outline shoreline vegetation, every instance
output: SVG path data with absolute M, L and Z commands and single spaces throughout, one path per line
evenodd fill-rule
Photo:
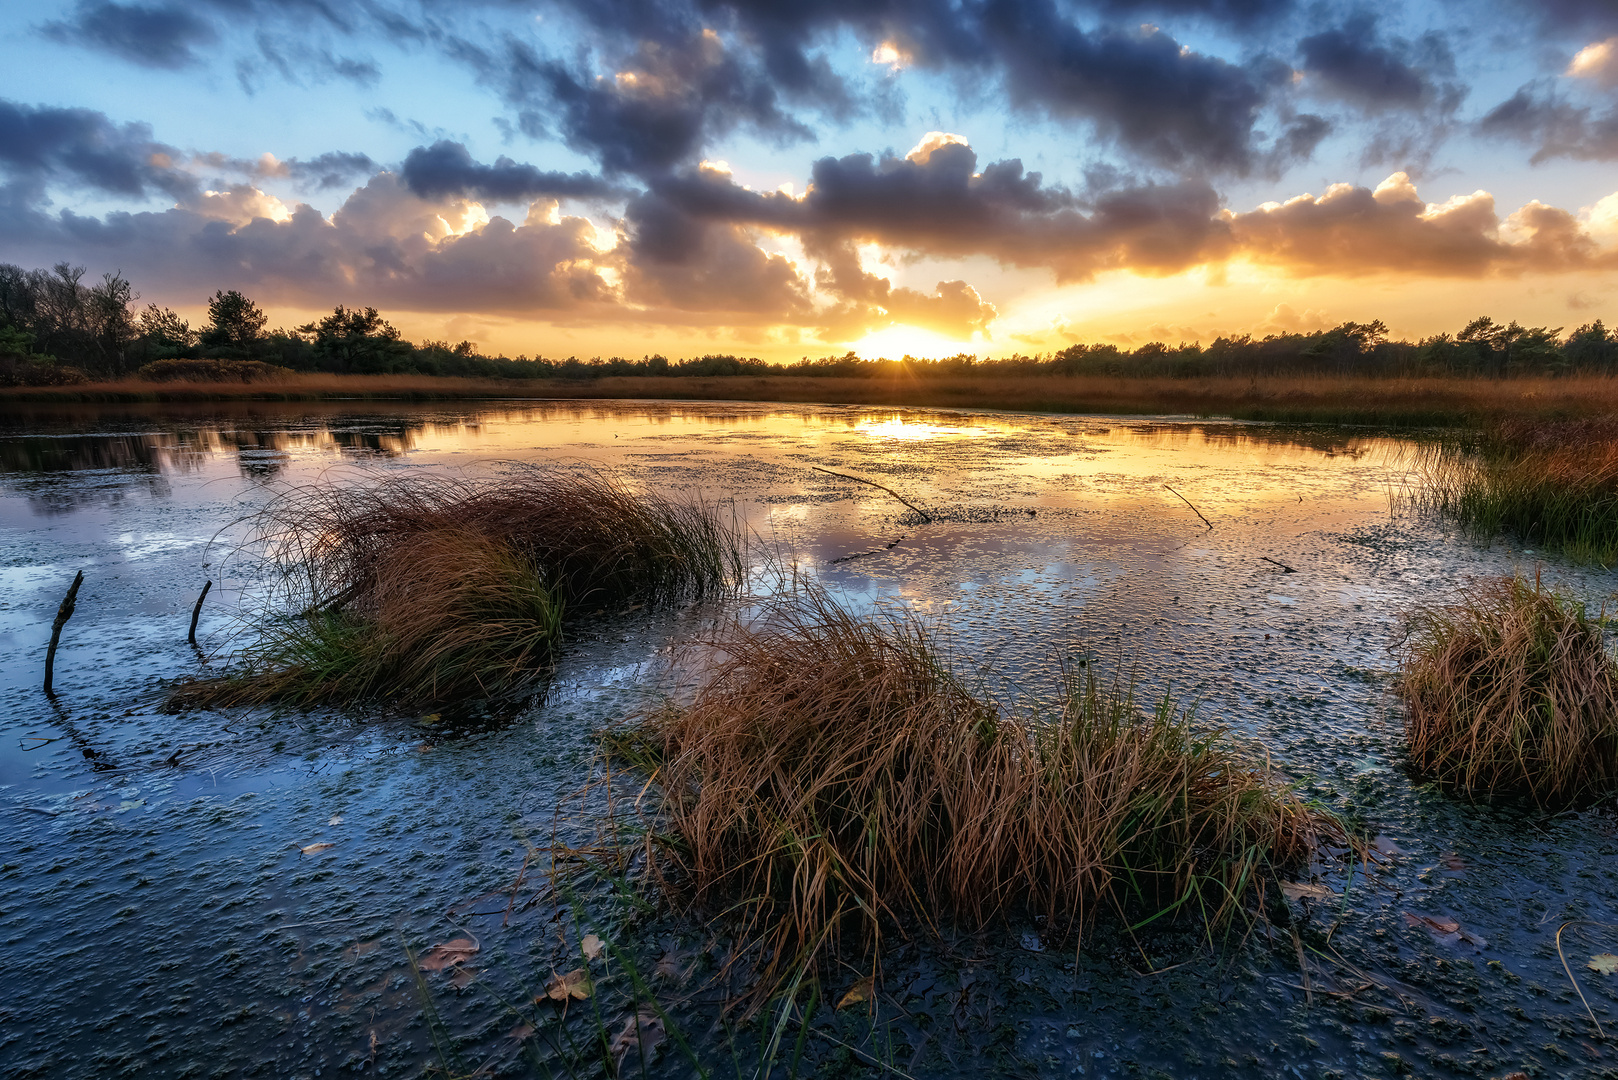
M 1265 421 L 1411 426 L 1473 426 L 1508 418 L 1573 418 L 1618 411 L 1618 336 L 1599 320 L 1571 329 L 1502 324 L 1481 316 L 1455 331 L 1413 341 L 1393 340 L 1381 320 L 1264 336 L 1220 336 L 1211 342 L 1077 343 L 1035 355 L 869 358 L 852 351 L 782 364 L 730 354 L 591 358 L 488 355 L 473 342 L 409 341 L 374 308 L 337 305 L 329 315 L 294 328 L 272 328 L 258 304 L 234 289 L 207 299 L 207 323 L 196 329 L 171 308 L 139 304 L 132 282 L 116 273 L 86 284 L 84 269 L 64 262 L 46 271 L 0 263 L 0 410 L 33 401 L 115 403 L 251 400 L 446 400 L 513 397 L 712 400 L 994 409 L 1062 413 L 1169 414 Z
M 959 375 L 843 377 L 787 375 L 741 376 L 607 376 L 590 379 L 487 379 L 446 376 L 287 373 L 266 381 L 145 381 L 135 377 L 55 386 L 0 386 L 0 409 L 19 412 L 38 405 L 361 401 L 662 400 L 977 409 L 1068 414 L 1175 415 L 1282 423 L 1328 423 L 1391 427 L 1480 427 L 1506 420 L 1574 420 L 1618 413 L 1618 377 L 1607 375 L 1492 377 L 1379 377 L 1318 375 L 1154 377 L 1119 375 Z

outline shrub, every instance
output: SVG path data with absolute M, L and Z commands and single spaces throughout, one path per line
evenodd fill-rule
M 1618 776 L 1618 669 L 1604 644 L 1604 618 L 1590 618 L 1583 605 L 1517 576 L 1484 580 L 1462 590 L 1456 603 L 1416 607 L 1407 617 L 1399 689 L 1408 707 L 1406 723 L 1410 758 L 1415 771 L 1475 799 L 1523 798 L 1548 809 L 1584 803 L 1611 791 Z
M 141 366 L 137 371 L 137 378 L 152 382 L 237 382 L 248 383 L 281 381 L 292 375 L 291 370 L 259 361 L 247 360 L 195 359 L 175 358 L 157 360 Z
M 1044 916 L 1050 934 L 1065 937 L 1107 906 L 1147 919 L 1185 907 L 1212 928 L 1230 918 L 1271 875 L 1302 865 L 1320 838 L 1343 836 L 1335 820 L 1303 804 L 1268 766 L 1246 758 L 1219 728 L 1201 728 L 1169 701 L 1143 715 L 1125 683 L 1102 684 L 1087 669 L 1073 675 L 1056 716 L 1013 715 L 978 697 L 941 663 L 923 626 L 906 614 L 859 618 L 813 591 L 775 605 L 759 625 L 736 625 L 711 645 L 711 668 L 691 701 L 642 715 L 608 744 L 648 773 L 659 789 L 668 833 L 647 843 L 654 874 L 705 904 L 740 907 L 743 935 L 760 947 L 763 986 L 836 951 L 844 931 L 857 928 L 875 950 L 887 925 L 917 921 L 935 928 L 945 919 L 976 929 L 1015 911 Z

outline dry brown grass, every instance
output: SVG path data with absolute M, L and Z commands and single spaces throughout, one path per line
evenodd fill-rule
M 1417 771 L 1473 798 L 1523 798 L 1548 809 L 1581 804 L 1610 792 L 1618 778 L 1618 669 L 1604 643 L 1602 619 L 1589 617 L 1583 605 L 1518 577 L 1488 579 L 1463 589 L 1454 603 L 1420 607 L 1408 614 L 1400 690 L 1408 705 L 1406 725 L 1411 760 Z
M 634 491 L 611 476 L 586 469 L 561 470 L 521 467 L 498 479 L 470 480 L 441 476 L 408 476 L 357 486 L 321 484 L 291 490 L 255 518 L 248 548 L 262 551 L 281 572 L 259 618 L 258 641 L 245 652 L 243 668 L 226 677 L 182 684 L 170 700 L 176 707 L 285 701 L 296 704 L 373 698 L 418 705 L 520 692 L 548 661 L 566 611 L 582 616 L 611 605 L 704 597 L 725 589 L 741 577 L 740 535 L 715 508 Z
M 797 376 L 675 377 L 616 377 L 593 380 L 491 380 L 431 377 L 300 374 L 273 385 L 119 382 L 60 387 L 0 388 L 0 404 L 10 401 L 163 402 L 226 400 L 316 400 L 338 398 L 410 400 L 507 398 L 727 400 L 1009 409 L 1034 411 L 1223 416 L 1260 420 L 1406 425 L 1479 424 L 1503 418 L 1579 418 L 1618 412 L 1618 379 L 1602 376 L 1503 379 L 1461 378 L 1229 377 L 1165 378 L 1039 375 L 1001 377 L 974 375 L 878 378 L 817 378 Z
M 1419 462 L 1424 484 L 1417 499 L 1453 516 L 1485 536 L 1509 531 L 1523 541 L 1562 552 L 1576 559 L 1610 565 L 1618 561 L 1618 418 L 1604 417 L 1555 422 L 1514 419 L 1493 424 L 1480 439 L 1455 441 L 1434 447 Z
M 757 944 L 762 987 L 835 953 L 851 929 L 876 953 L 886 929 L 915 923 L 978 928 L 1014 912 L 1043 916 L 1047 932 L 1058 940 L 1082 929 L 1102 908 L 1126 913 L 1131 924 L 1183 908 L 1211 928 L 1225 923 L 1273 874 L 1303 865 L 1322 837 L 1344 838 L 1335 820 L 1307 806 L 1263 763 L 1243 755 L 1223 731 L 1198 727 L 1169 703 L 1143 715 L 1125 684 L 1101 685 L 1088 671 L 1075 675 L 1055 716 L 1013 715 L 979 698 L 940 663 L 924 627 L 906 614 L 859 618 L 814 591 L 777 603 L 757 626 L 736 625 L 712 646 L 710 673 L 690 704 L 653 711 L 608 743 L 648 773 L 661 791 L 667 834 L 647 844 L 654 871 L 710 908 L 735 906 L 743 938 Z

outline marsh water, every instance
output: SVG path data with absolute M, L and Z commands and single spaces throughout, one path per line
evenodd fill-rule
M 10 1076 L 602 1075 L 601 1053 L 559 1042 L 529 998 L 578 960 L 579 934 L 592 929 L 665 980 L 659 993 L 689 1050 L 666 1038 L 647 1062 L 651 1074 L 766 1075 L 730 1049 L 753 1038 L 703 985 L 713 938 L 678 912 L 624 915 L 612 882 L 569 894 L 535 884 L 534 851 L 592 844 L 597 734 L 667 687 L 669 660 L 715 610 L 607 612 L 568 639 L 550 692 L 515 716 L 475 719 L 267 709 L 165 714 L 159 706 L 171 681 L 227 662 L 257 578 L 239 543 L 243 519 L 291 486 L 430 470 L 482 475 L 517 463 L 585 463 L 613 470 L 632 486 L 732 506 L 751 534 L 750 560 L 813 577 L 854 606 L 907 605 L 928 619 L 955 665 L 1004 700 L 1050 700 L 1059 667 L 1079 655 L 1138 678 L 1143 699 L 1169 692 L 1249 740 L 1310 794 L 1374 834 L 1382 862 L 1370 876 L 1328 868 L 1320 884 L 1347 895 L 1293 898 L 1292 921 L 1213 942 L 1096 930 L 1081 953 L 1027 925 L 896 945 L 872 1003 L 814 1014 L 799 1074 L 1133 1076 L 1618 1075 L 1618 1050 L 1601 1035 L 1617 1023 L 1618 976 L 1590 969 L 1592 956 L 1618 951 L 1618 821 L 1607 807 L 1556 816 L 1469 805 L 1412 780 L 1402 768 L 1400 711 L 1389 690 L 1400 611 L 1484 574 L 1534 572 L 1600 607 L 1618 587 L 1614 574 L 1463 535 L 1401 503 L 1413 441 L 1355 429 L 1281 428 L 1206 421 L 777 405 L 511 402 L 429 407 L 326 404 L 48 408 L 0 415 L 0 686 L 0 936 L 0 1073 Z M 55 701 L 38 689 L 52 617 L 76 570 L 86 577 L 57 659 Z M 453 939 L 478 943 L 465 963 L 413 966 Z M 193 651 L 185 633 L 203 581 L 213 580 Z M 927 521 L 884 491 L 818 470 L 875 480 L 926 511 Z M 854 962 L 825 989 L 835 997 L 864 974 Z M 787 1076 L 795 1027 L 773 1073 Z

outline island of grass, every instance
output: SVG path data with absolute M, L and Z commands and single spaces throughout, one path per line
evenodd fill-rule
M 278 581 L 251 629 L 254 638 L 225 676 L 184 681 L 169 695 L 172 708 L 280 703 L 297 706 L 372 701 L 403 707 L 522 697 L 545 674 L 563 629 L 571 621 L 608 608 L 713 596 L 741 579 L 741 534 L 715 507 L 632 490 L 614 477 L 588 469 L 514 468 L 499 478 L 474 480 L 443 476 L 409 476 L 353 486 L 321 484 L 289 491 L 252 520 L 251 547 L 264 551 Z
M 844 954 L 851 935 L 878 967 L 884 934 L 899 926 L 977 929 L 1015 915 L 1035 917 L 1053 940 L 1073 939 L 1103 910 L 1135 929 L 1164 916 L 1185 915 L 1211 933 L 1251 907 L 1325 845 L 1353 846 L 1338 819 L 1301 799 L 1262 757 L 1244 753 L 1226 731 L 1197 723 L 1166 699 L 1154 710 L 1138 710 L 1129 685 L 1100 682 L 1088 668 L 1075 670 L 1055 711 L 1015 715 L 979 697 L 942 663 L 925 628 L 905 613 L 858 617 L 812 588 L 774 603 L 756 623 L 734 623 L 709 649 L 710 673 L 691 699 L 646 713 L 608 738 L 614 756 L 644 773 L 662 796 L 646 850 L 652 877 L 704 910 L 732 912 L 761 999 L 785 981 Z

